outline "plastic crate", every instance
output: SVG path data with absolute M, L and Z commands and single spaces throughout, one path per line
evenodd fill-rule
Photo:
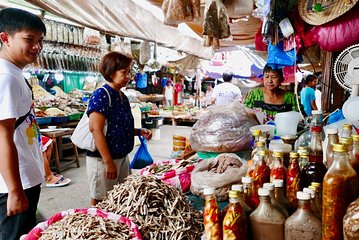
M 52 119 L 51 123 L 64 123 L 68 121 L 68 116 L 60 116 L 56 117 L 52 117 L 51 121 Z
M 36 120 L 38 124 L 50 124 L 52 122 L 52 118 L 50 117 L 37 117 Z
M 79 112 L 81 113 L 75 113 L 68 116 L 68 120 L 71 121 L 78 120 L 83 116 L 83 112 Z

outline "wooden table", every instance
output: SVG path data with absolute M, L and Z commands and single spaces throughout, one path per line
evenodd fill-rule
M 64 144 L 63 143 L 62 139 L 64 136 L 71 135 L 74 131 L 74 129 L 67 128 L 69 129 L 59 130 L 55 129 L 54 131 L 49 131 L 43 132 L 40 130 L 41 134 L 50 138 L 51 138 L 54 143 L 53 146 L 53 154 L 55 161 L 56 168 L 59 174 L 60 172 L 64 170 L 69 168 L 72 164 L 76 163 L 77 167 L 80 167 L 79 162 L 79 160 L 77 148 L 72 142 Z M 63 158 L 62 153 L 62 151 L 69 148 L 73 148 L 75 154 L 75 158 L 73 159 Z M 60 164 L 60 160 L 63 160 L 67 163 Z

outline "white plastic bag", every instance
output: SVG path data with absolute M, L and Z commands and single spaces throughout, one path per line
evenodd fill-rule
M 97 150 L 92 133 L 89 130 L 89 118 L 86 113 L 87 111 L 87 108 L 85 113 L 79 122 L 73 133 L 71 137 L 71 141 L 78 147 L 82 149 L 88 150 L 93 152 Z M 109 105 L 111 108 L 111 99 L 110 95 L 108 91 L 105 87 L 102 87 L 106 92 L 108 95 L 109 101 Z M 103 132 L 106 136 L 107 130 L 107 120 L 105 120 L 105 124 L 104 127 Z

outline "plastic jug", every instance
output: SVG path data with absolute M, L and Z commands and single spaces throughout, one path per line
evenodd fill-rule
M 278 136 L 289 135 L 296 135 L 297 131 L 297 127 L 300 120 L 301 120 L 301 116 L 300 113 L 294 111 L 290 111 L 290 112 L 277 113 L 275 117 L 276 131 Z

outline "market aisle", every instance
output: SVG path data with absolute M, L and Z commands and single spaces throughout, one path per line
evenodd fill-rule
M 68 186 L 56 188 L 49 188 L 43 187 L 41 191 L 39 206 L 39 208 L 45 217 L 49 217 L 60 211 L 66 210 L 72 208 L 85 208 L 89 207 L 89 190 L 87 182 L 85 154 L 83 152 L 80 156 L 80 168 L 71 168 L 62 173 L 64 176 L 72 179 L 72 182 Z M 164 160 L 169 159 L 172 151 L 172 139 L 173 133 L 189 137 L 191 129 L 192 127 L 163 125 L 160 130 L 161 134 L 160 140 L 152 140 L 148 142 L 148 148 L 154 160 Z M 131 161 L 138 147 L 137 145 L 129 155 Z

